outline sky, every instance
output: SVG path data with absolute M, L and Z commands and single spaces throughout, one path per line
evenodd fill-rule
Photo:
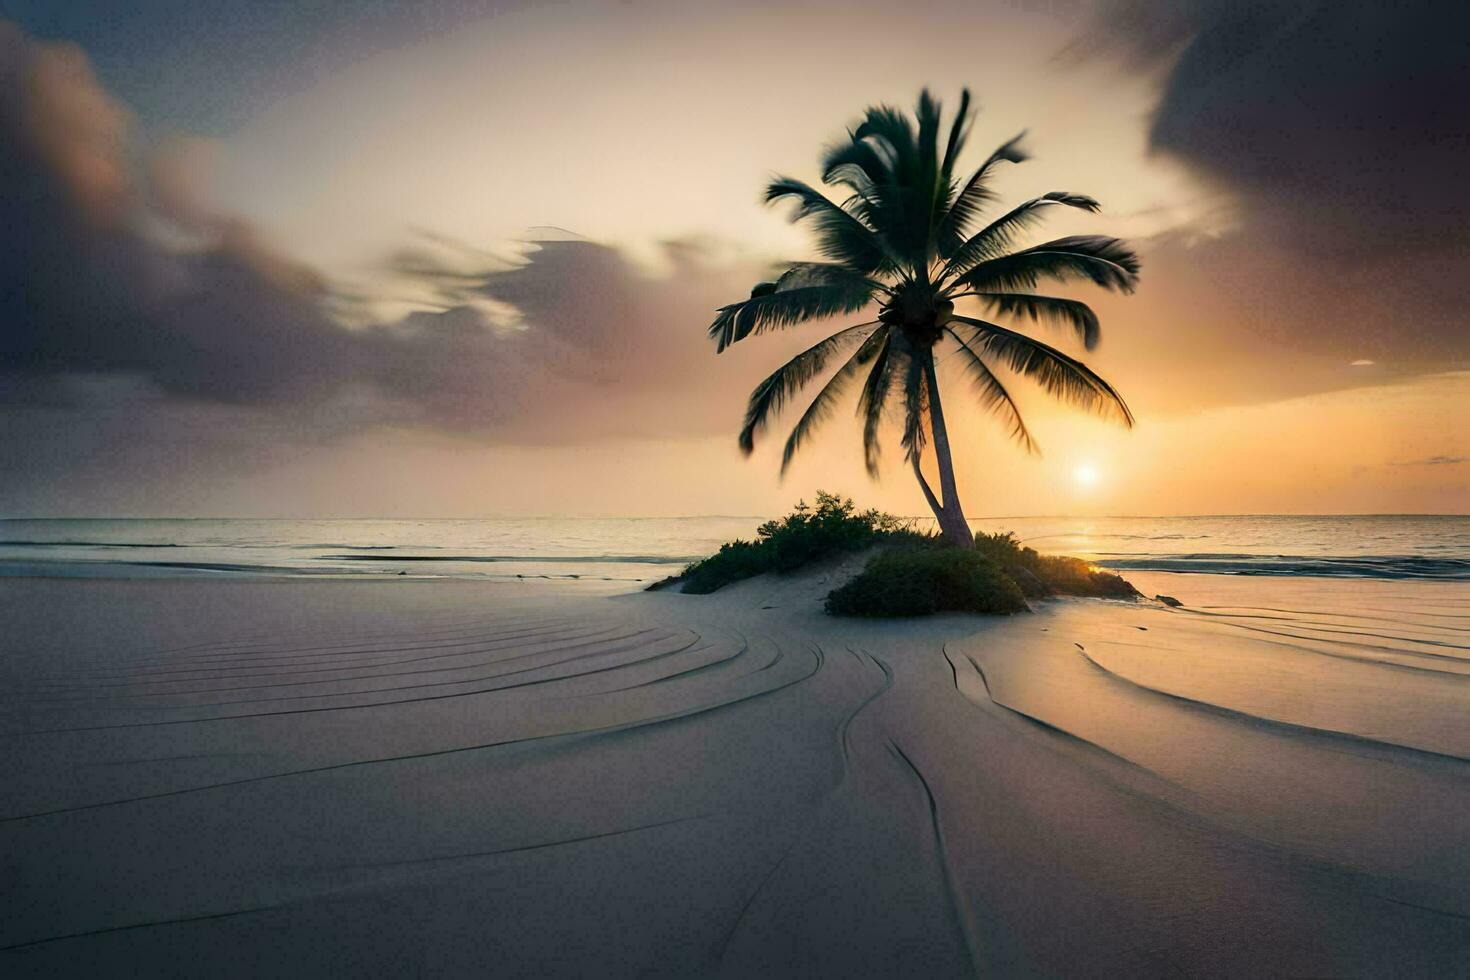
M 1458 182 L 1470 158 L 1470 15 L 1444 3 L 1108 0 L 870 3 L 553 2 L 327 0 L 106 3 L 3 0 L 0 20 L 0 516 L 444 516 L 770 514 L 821 486 L 905 514 L 925 508 L 893 439 L 878 480 L 864 472 L 858 428 L 841 410 L 781 480 L 778 431 L 747 460 L 734 441 L 751 387 L 837 322 L 752 338 L 717 356 L 704 333 L 717 307 L 742 298 L 780 262 L 811 258 L 808 236 L 758 199 L 773 172 L 818 182 L 818 153 L 872 103 L 909 107 L 925 85 L 951 108 L 967 86 L 981 106 L 969 144 L 972 162 L 1023 130 L 1033 158 L 997 179 L 1005 203 L 1060 189 L 1098 197 L 1103 211 L 1054 219 L 1039 235 L 1123 235 L 1143 257 L 1140 289 L 1128 297 L 1071 289 L 1102 315 L 1102 344 L 1080 355 L 1124 393 L 1138 420 L 1133 430 L 1077 414 L 1018 381 L 1016 393 L 1043 454 L 1027 457 L 941 363 L 962 498 L 970 514 L 1466 513 L 1470 504 L 1470 334 L 1460 290 L 1470 270 L 1470 207 Z

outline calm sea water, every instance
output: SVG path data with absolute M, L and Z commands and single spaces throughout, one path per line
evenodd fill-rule
M 148 576 L 309 575 L 438 577 L 597 583 L 628 588 L 667 576 L 733 538 L 753 536 L 760 517 L 700 517 L 659 519 L 303 520 L 132 519 L 0 520 L 0 576 Z M 1235 517 L 983 518 L 972 522 L 979 531 L 1009 530 L 1039 551 L 1077 555 L 1120 570 L 1346 577 L 1470 579 L 1470 516 L 1374 516 L 1327 517 L 1249 516 Z

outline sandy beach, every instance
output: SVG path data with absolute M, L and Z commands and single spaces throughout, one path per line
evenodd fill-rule
M 0 962 L 8 977 L 128 972 L 152 975 L 464 974 L 530 975 L 1462 975 L 1470 956 L 1469 584 L 1132 574 L 1142 591 L 1178 594 L 1184 607 L 1071 599 L 1041 603 L 1032 615 L 870 623 L 821 615 L 827 572 L 754 579 L 711 595 L 584 595 L 554 587 L 454 582 L 6 580 L 0 859 L 6 867 Z

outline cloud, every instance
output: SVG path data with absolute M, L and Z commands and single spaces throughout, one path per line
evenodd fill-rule
M 325 366 L 339 355 L 346 339 L 318 310 L 323 284 L 312 272 L 262 248 L 245 225 L 220 218 L 210 227 L 174 228 L 177 235 L 207 234 L 197 246 L 177 252 L 150 241 L 144 229 L 165 217 L 149 210 L 148 189 L 135 178 L 128 154 L 128 115 L 98 84 L 81 52 L 73 46 L 34 43 L 14 27 L 0 23 L 0 225 L 12 231 L 0 247 L 0 372 L 25 380 L 24 391 L 41 391 L 45 381 L 85 375 L 137 376 L 175 395 L 225 401 L 257 401 L 315 388 Z M 164 197 L 183 198 L 167 188 Z
M 1392 232 L 1395 246 L 1439 245 L 1446 234 L 1465 241 L 1470 233 L 1461 220 L 1467 206 L 1443 192 L 1457 188 L 1457 170 L 1470 152 L 1470 107 L 1454 96 L 1470 84 L 1470 61 L 1465 60 L 1463 39 L 1470 26 L 1470 10 L 1430 0 L 1385 4 L 1370 0 L 1168 0 L 1105 0 L 1088 35 L 1093 52 L 1122 51 L 1135 65 L 1164 62 L 1168 67 L 1150 129 L 1151 144 L 1251 195 L 1257 220 L 1268 221 L 1267 205 L 1280 209 L 1278 233 L 1333 250 L 1365 247 L 1364 231 Z
M 379 389 L 412 401 L 428 423 L 448 429 L 472 424 L 492 384 L 503 396 L 484 431 L 497 441 L 530 444 L 565 443 L 611 437 L 669 437 L 734 433 L 750 388 L 773 360 L 811 342 L 808 334 L 773 338 L 769 344 L 716 356 L 704 330 L 716 307 L 748 292 L 750 283 L 769 273 L 768 263 L 747 259 L 731 261 L 706 242 L 676 241 L 661 245 L 662 273 L 651 273 L 617 248 L 567 235 L 535 243 L 521 263 L 458 276 L 440 296 L 447 303 L 441 312 L 413 314 L 399 323 L 366 331 L 371 343 L 397 349 L 399 356 L 374 358 L 373 374 Z M 486 302 L 497 308 L 515 311 L 517 327 L 493 332 L 443 326 L 480 316 Z M 414 275 L 442 284 L 446 279 L 431 266 L 416 264 Z
M 17 230 L 0 243 L 0 368 L 7 404 L 98 410 L 101 393 L 146 414 L 165 402 L 227 406 L 292 419 L 301 439 L 372 426 L 423 427 L 497 441 L 566 442 L 612 435 L 689 434 L 734 429 L 748 378 L 723 359 L 711 378 L 690 367 L 716 364 L 700 329 L 716 306 L 736 295 L 760 271 L 753 262 L 720 265 L 696 242 L 664 245 L 665 276 L 645 272 L 616 249 L 571 237 L 534 244 L 518 263 L 485 263 L 435 283 L 439 302 L 395 319 L 349 325 L 330 315 L 335 299 L 322 275 L 263 244 L 248 223 L 214 209 L 198 191 L 212 146 L 206 141 L 172 139 L 133 167 L 128 112 L 103 90 L 78 48 L 38 43 L 0 22 L 0 226 Z M 397 269 L 397 278 L 427 282 L 435 268 Z M 684 397 L 694 404 L 677 412 L 659 411 L 658 400 Z M 513 310 L 515 324 L 495 323 L 495 310 Z M 88 389 L 86 378 L 121 382 Z
M 1091 55 L 1122 55 L 1132 67 L 1155 67 L 1163 82 L 1148 134 L 1154 151 L 1177 159 L 1227 192 L 1235 208 L 1235 230 L 1220 237 L 1172 240 L 1151 271 L 1182 277 L 1212 301 L 1219 295 L 1241 308 L 1240 342 L 1261 341 L 1285 352 L 1355 349 L 1383 365 L 1421 374 L 1470 360 L 1470 332 L 1465 331 L 1460 284 L 1470 272 L 1470 200 L 1460 182 L 1470 157 L 1470 103 L 1458 94 L 1470 89 L 1470 60 L 1463 55 L 1470 8 L 1426 0 L 1387 4 L 1371 0 L 1253 0 L 1105 0 L 1085 37 Z
M 615 439 L 667 439 L 734 434 L 752 381 L 803 337 L 790 337 L 716 358 L 703 331 L 714 310 L 766 275 L 766 263 L 689 241 L 662 245 L 655 273 L 616 248 L 569 236 L 527 245 L 513 261 L 467 251 L 453 269 L 401 260 L 375 277 L 377 292 L 409 286 L 419 308 L 388 313 L 374 290 L 357 303 L 310 267 L 267 245 L 249 224 L 220 210 L 202 193 L 213 148 L 207 141 L 174 139 L 149 147 L 131 127 L 130 113 L 106 93 L 75 46 L 40 44 L 0 21 L 0 229 L 0 409 L 0 511 L 12 513 L 210 513 L 255 474 L 313 472 L 284 507 L 330 482 L 333 453 L 378 444 L 463 447 L 464 453 L 584 445 Z

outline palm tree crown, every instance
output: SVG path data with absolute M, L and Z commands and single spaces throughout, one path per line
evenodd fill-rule
M 1033 293 L 1040 281 L 1089 281 L 1107 289 L 1132 292 L 1140 267 L 1136 256 L 1119 238 L 1071 236 L 1012 251 L 1014 240 L 1056 205 L 1098 212 L 1096 199 L 1059 190 L 1028 200 L 980 226 L 982 211 L 995 200 L 988 181 L 1000 165 L 1026 160 L 1019 136 L 998 148 L 963 181 L 955 173 L 972 120 L 968 90 L 945 135 L 941 133 L 941 107 L 925 89 L 912 117 L 891 107 L 871 107 L 846 139 L 827 149 L 822 160 L 824 183 L 847 193 L 840 205 L 802 181 L 777 176 L 765 190 L 765 202 L 794 201 L 793 221 L 808 221 L 824 261 L 792 263 L 775 281 L 758 283 L 747 300 L 721 307 L 708 331 L 720 350 L 753 334 L 879 306 L 878 318 L 839 330 L 777 369 L 753 390 L 738 442 L 744 452 L 790 398 L 839 356 L 847 356 L 796 423 L 784 447 L 782 470 L 846 390 L 862 376 L 858 407 L 868 471 L 877 474 L 880 427 L 890 406 L 901 408 L 903 450 L 947 537 L 966 544 L 971 538 L 958 501 L 935 367 L 935 348 L 951 346 L 968 374 L 980 405 L 999 416 L 1015 439 L 1033 453 L 1037 448 L 996 368 L 1033 379 L 1052 395 L 1131 426 L 1133 418 L 1119 394 L 1085 364 L 1036 339 L 987 319 L 955 313 L 955 300 L 972 299 L 992 316 L 1055 323 L 1074 330 L 1088 350 L 1099 341 L 1099 320 L 1086 303 Z M 936 452 L 942 499 L 932 493 L 919 463 L 931 435 Z

